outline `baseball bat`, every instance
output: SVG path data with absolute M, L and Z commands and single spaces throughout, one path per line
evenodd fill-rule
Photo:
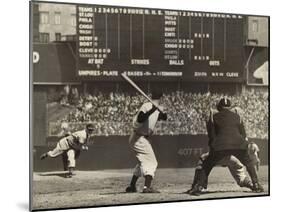
M 158 107 L 159 106 L 155 104 L 150 97 L 145 94 L 130 78 L 124 73 L 121 73 L 121 76 L 132 86 L 143 96 L 157 108 L 160 112 L 165 113 Z

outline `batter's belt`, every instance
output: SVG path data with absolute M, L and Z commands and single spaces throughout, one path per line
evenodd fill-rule
M 132 145 L 141 137 L 145 137 L 143 138 L 148 139 L 149 136 L 147 135 L 145 135 L 138 133 L 134 130 L 131 134 L 129 138 L 129 142 L 131 146 Z

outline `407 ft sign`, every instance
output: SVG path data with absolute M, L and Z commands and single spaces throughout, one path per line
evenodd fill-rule
M 203 154 L 203 148 L 180 148 L 179 150 L 178 148 L 177 154 L 184 157 L 195 156 L 201 156 L 199 155 Z

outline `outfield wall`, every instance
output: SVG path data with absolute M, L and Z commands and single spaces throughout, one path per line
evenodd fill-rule
M 94 138 L 94 142 L 89 145 L 89 150 L 86 152 L 82 152 L 77 162 L 77 170 L 92 170 L 113 169 L 132 168 L 135 166 L 136 162 L 134 155 L 130 149 L 128 143 L 128 136 L 100 136 Z M 207 135 L 189 135 L 167 136 L 165 135 L 161 136 L 157 135 L 151 137 L 153 147 L 158 161 L 158 168 L 175 168 L 194 167 L 200 155 L 204 152 L 208 151 Z M 45 171 L 62 170 L 63 168 L 62 161 L 60 157 L 53 159 L 48 158 L 40 162 L 40 155 L 44 152 L 54 148 L 58 139 L 57 137 L 49 137 L 47 140 L 47 146 L 34 146 L 33 153 L 34 171 Z M 268 150 L 268 140 L 256 139 L 251 139 L 259 145 L 260 149 L 261 165 L 268 165 L 268 157 L 269 159 Z

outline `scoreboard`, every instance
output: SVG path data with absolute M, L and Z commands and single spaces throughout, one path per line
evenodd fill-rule
M 76 65 L 77 75 L 83 79 L 92 80 L 120 80 L 120 74 L 124 72 L 129 76 L 136 79 L 149 80 L 180 80 L 193 81 L 222 82 L 242 82 L 244 78 L 245 55 L 243 31 L 245 18 L 244 15 L 172 10 L 144 8 L 139 8 L 93 5 L 76 5 L 77 17 L 77 46 Z

